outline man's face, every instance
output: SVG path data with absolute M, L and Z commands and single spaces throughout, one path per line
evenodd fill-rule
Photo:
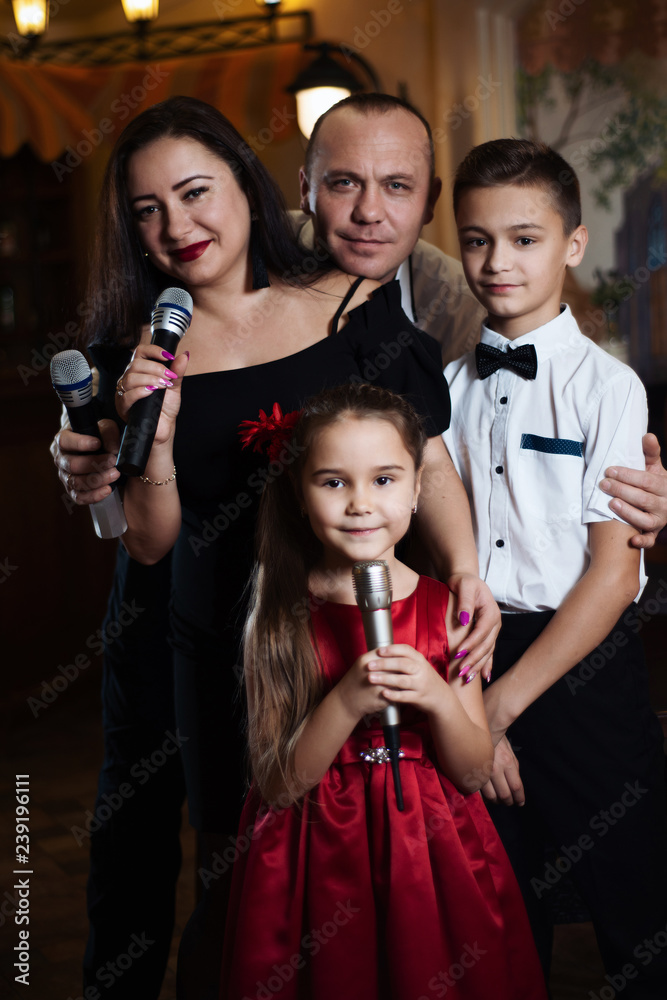
M 441 185 L 437 178 L 431 182 L 427 138 L 423 125 L 414 115 L 401 109 L 380 113 L 361 114 L 350 108 L 343 108 L 328 117 L 319 129 L 309 178 L 301 171 L 301 209 L 314 216 L 315 235 L 324 240 L 341 270 L 383 282 L 393 279 L 399 266 L 412 252 L 424 224 L 431 220 Z

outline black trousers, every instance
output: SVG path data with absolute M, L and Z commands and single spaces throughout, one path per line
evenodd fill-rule
M 628 608 L 606 640 L 527 709 L 508 731 L 527 794 L 524 808 L 488 805 L 520 883 L 543 964 L 547 972 L 553 938 L 548 896 L 565 872 L 572 879 L 591 913 L 606 974 L 594 999 L 607 1000 L 618 994 L 625 1000 L 664 1000 L 667 995 L 667 815 L 662 731 L 649 704 L 646 666 L 638 633 L 641 627 L 634 605 Z M 545 627 L 554 612 L 505 615 L 494 658 L 494 682 L 511 667 Z M 557 860 L 545 863 L 545 844 L 557 849 Z
M 104 996 L 105 1000 L 157 1000 L 166 968 L 174 924 L 175 888 L 181 861 L 179 833 L 185 789 L 180 748 L 181 740 L 174 717 L 172 652 L 166 640 L 169 623 L 170 555 L 154 566 L 139 566 L 120 546 L 114 582 L 104 626 L 106 635 L 102 697 L 104 733 L 104 756 L 95 807 L 80 835 L 81 841 L 90 835 L 90 870 L 86 893 L 90 930 L 84 960 L 84 996 Z

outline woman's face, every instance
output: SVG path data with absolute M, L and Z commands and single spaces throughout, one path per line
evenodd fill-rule
M 190 288 L 218 286 L 241 292 L 249 287 L 250 206 L 228 164 L 192 138 L 162 138 L 134 153 L 127 163 L 127 189 L 139 239 L 151 262 L 162 271 L 182 281 Z

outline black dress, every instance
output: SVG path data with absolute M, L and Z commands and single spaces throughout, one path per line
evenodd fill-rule
M 261 365 L 184 377 L 173 452 L 182 509 L 182 528 L 173 552 L 171 626 L 175 657 L 175 697 L 177 722 L 185 769 L 191 822 L 198 830 L 235 834 L 245 793 L 241 663 L 239 639 L 245 616 L 246 586 L 252 569 L 254 528 L 259 499 L 267 477 L 279 470 L 251 449 L 242 450 L 238 426 L 244 419 L 257 420 L 260 408 L 269 413 L 276 401 L 285 413 L 299 409 L 308 396 L 351 380 L 376 383 L 406 396 L 423 416 L 428 436 L 438 435 L 449 426 L 449 394 L 436 341 L 413 326 L 401 308 L 398 281 L 379 287 L 370 300 L 349 313 L 347 325 L 330 336 L 291 356 Z M 355 282 L 339 310 L 340 315 L 359 282 Z

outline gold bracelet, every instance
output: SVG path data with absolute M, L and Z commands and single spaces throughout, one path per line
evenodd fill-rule
M 168 483 L 172 481 L 176 478 L 176 469 L 174 465 L 173 474 L 168 478 L 162 481 L 154 481 L 147 477 L 143 476 L 139 476 L 139 479 L 143 482 L 151 485 L 158 486 L 166 485 Z

